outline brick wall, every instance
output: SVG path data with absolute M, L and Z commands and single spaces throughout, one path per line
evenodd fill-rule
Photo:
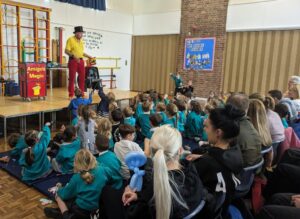
M 220 92 L 223 76 L 222 68 L 226 38 L 226 21 L 228 4 L 228 0 L 182 0 L 181 19 L 181 30 L 178 50 L 177 59 L 177 67 L 179 71 L 182 71 L 182 76 L 185 84 L 189 80 L 193 80 L 193 84 L 195 89 L 194 91 L 197 96 L 206 97 L 210 90 Z M 184 52 L 184 48 L 185 38 L 190 38 L 192 37 L 216 37 L 215 53 L 214 60 L 214 67 L 213 71 L 189 71 L 183 70 Z

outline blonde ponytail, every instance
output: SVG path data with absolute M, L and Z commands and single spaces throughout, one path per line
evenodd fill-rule
M 169 181 L 168 171 L 164 154 L 164 150 L 160 149 L 155 153 L 155 156 L 153 157 L 154 177 L 154 195 L 156 210 L 156 218 L 159 219 L 165 219 L 170 217 L 171 210 L 172 206 L 171 191 L 171 189 Z
M 74 161 L 74 172 L 78 172 L 83 180 L 88 184 L 90 184 L 93 182 L 94 178 L 94 176 L 89 172 L 92 170 L 97 167 L 97 163 L 96 159 L 90 151 L 86 149 L 81 149 L 76 153 Z
M 80 171 L 80 175 L 83 180 L 88 184 L 91 184 L 93 182 L 94 178 L 94 177 L 90 172 L 86 171 L 82 171 L 81 173 Z
M 167 125 L 165 125 L 156 129 L 151 139 L 150 143 L 152 152 L 155 152 L 153 159 L 153 167 L 154 173 L 153 177 L 154 187 L 154 197 L 156 209 L 156 219 L 165 219 L 170 218 L 171 213 L 172 209 L 172 201 L 174 201 L 184 208 L 188 209 L 187 205 L 180 194 L 178 188 L 178 186 L 174 180 L 169 174 L 167 164 L 179 162 L 179 149 L 181 148 L 182 140 L 181 135 L 178 130 Z

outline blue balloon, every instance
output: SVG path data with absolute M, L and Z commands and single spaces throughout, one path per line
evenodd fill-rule
M 133 190 L 137 191 L 141 191 L 143 182 L 143 177 L 145 173 L 145 171 L 143 170 L 139 170 L 139 167 L 143 166 L 146 162 L 147 160 L 146 156 L 142 153 L 136 152 L 130 152 L 126 154 L 125 158 L 125 162 L 129 169 L 133 171 L 134 173 L 130 181 L 129 187 Z

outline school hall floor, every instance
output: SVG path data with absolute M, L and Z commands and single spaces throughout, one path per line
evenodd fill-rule
M 8 174 L 8 173 L 0 169 L 0 219 L 16 219 L 23 218 L 27 219 L 46 218 L 43 211 L 44 206 L 42 206 L 39 200 L 42 198 L 48 198 L 34 189 L 29 187 Z M 65 88 L 53 89 L 52 93 L 48 91 L 48 95 L 45 101 L 41 101 L 23 102 L 20 97 L 0 97 L 0 115 L 17 115 L 24 112 L 53 110 L 60 108 L 67 107 L 69 103 L 67 91 Z M 132 98 L 138 93 L 135 92 L 118 90 L 116 89 L 111 90 L 105 89 L 105 93 L 112 90 L 115 94 L 117 100 L 122 100 Z M 0 141 L 0 152 L 4 152 L 8 149 L 3 138 Z M 96 92 L 93 96 L 93 103 L 98 103 L 100 100 Z M 57 207 L 56 204 L 51 204 L 46 207 Z

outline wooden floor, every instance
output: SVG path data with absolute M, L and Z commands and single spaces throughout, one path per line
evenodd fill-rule
M 12 219 L 27 218 L 25 219 L 45 218 L 43 211 L 43 206 L 41 205 L 39 200 L 46 197 L 37 191 L 20 182 L 8 174 L 4 171 L 0 170 L 0 219 Z M 0 115 L 4 115 L 7 116 L 24 114 L 26 112 L 37 112 L 47 110 L 54 110 L 68 106 L 69 102 L 68 98 L 68 94 L 65 88 L 59 88 L 57 89 L 53 89 L 53 93 L 48 93 L 47 99 L 44 101 L 38 101 L 34 100 L 31 102 L 23 102 L 20 97 L 0 97 Z M 124 91 L 114 89 L 112 90 L 115 94 L 117 100 L 132 98 L 137 94 L 136 92 Z M 5 148 L 4 139 L 0 139 L 0 152 L 4 152 Z M 100 100 L 97 94 L 94 94 L 93 98 L 93 102 L 96 103 Z M 51 205 L 47 205 L 47 207 L 57 207 L 53 204 Z M 109 91 L 109 89 L 105 89 L 105 93 Z
M 48 91 L 47 97 L 45 101 L 34 99 L 30 102 L 24 102 L 19 96 L 9 97 L 0 97 L 0 116 L 5 117 L 3 116 L 9 117 L 21 115 L 28 113 L 51 111 L 59 110 L 68 106 L 69 102 L 68 95 L 66 88 L 54 88 L 52 92 Z M 117 89 L 104 89 L 105 94 L 110 91 L 114 92 L 116 96 L 116 100 L 121 100 L 128 99 L 132 98 L 137 95 L 137 92 L 119 90 Z M 99 103 L 100 99 L 96 91 L 93 96 L 93 103 Z

